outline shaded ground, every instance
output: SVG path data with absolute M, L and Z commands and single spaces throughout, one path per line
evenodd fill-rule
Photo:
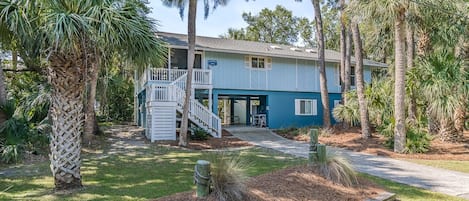
M 224 129 L 222 131 L 222 137 L 220 138 L 215 138 L 211 137 L 207 140 L 189 140 L 189 142 L 187 148 L 189 149 L 198 150 L 215 149 L 219 149 L 234 148 L 243 147 L 254 146 L 248 142 L 239 139 L 230 134 L 229 132 Z M 162 141 L 157 143 L 161 145 L 174 146 L 176 147 L 179 143 L 176 141 Z
M 357 171 L 408 185 L 454 196 L 458 196 L 461 198 L 469 199 L 469 174 L 436 168 L 381 156 L 372 155 L 372 154 L 356 152 L 344 149 L 327 146 L 327 150 L 346 157 Z M 306 158 L 308 157 L 309 143 L 290 140 L 279 136 L 267 129 L 253 128 L 244 127 L 246 128 L 233 128 L 227 129 L 235 136 L 259 146 L 272 149 L 297 156 Z
M 386 139 L 382 136 L 376 133 L 374 133 L 373 137 L 368 139 L 362 139 L 360 135 L 360 130 L 357 128 L 353 128 L 343 131 L 338 131 L 328 136 L 319 136 L 319 142 L 331 146 L 343 148 L 354 151 L 367 153 L 375 155 L 384 156 L 395 158 L 421 159 L 432 160 L 469 160 L 469 131 L 464 131 L 464 136 L 461 142 L 455 143 L 442 141 L 438 138 L 432 140 L 430 148 L 428 152 L 423 154 L 398 154 L 393 152 L 392 149 L 388 148 L 384 145 Z M 309 136 L 303 134 L 295 135 L 291 133 L 278 134 L 289 139 L 300 141 L 309 141 Z
M 307 200 L 311 201 L 316 200 L 338 200 L 343 201 L 364 200 L 367 198 L 374 198 L 380 193 L 384 191 L 368 180 L 363 178 L 359 178 L 359 185 L 352 187 L 346 187 L 335 184 L 317 175 L 308 166 L 297 166 L 261 175 L 250 179 L 247 184 L 249 197 L 245 200 L 274 201 L 294 201 Z M 175 201 L 198 200 L 206 200 L 215 201 L 216 199 L 212 196 L 206 199 L 196 199 L 195 193 L 191 191 L 189 192 L 179 193 L 174 195 L 157 199 L 157 201 Z

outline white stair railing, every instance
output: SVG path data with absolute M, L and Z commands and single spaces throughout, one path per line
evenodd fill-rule
M 194 99 L 190 99 L 190 104 L 189 115 L 192 121 L 198 125 L 198 126 L 208 130 L 211 135 L 215 137 L 221 137 L 221 121 L 219 117 L 214 114 L 201 103 Z M 174 98 L 177 103 L 177 107 L 181 112 L 184 105 L 185 98 L 186 96 L 185 92 L 186 86 L 187 73 L 181 76 L 170 84 L 175 87 L 171 88 Z

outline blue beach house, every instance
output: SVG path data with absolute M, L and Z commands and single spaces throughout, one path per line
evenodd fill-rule
M 206 37 L 199 36 L 196 40 L 196 54 L 193 75 L 191 79 L 193 84 L 189 118 L 191 123 L 206 130 L 215 137 L 220 137 L 222 126 L 238 125 L 255 126 L 263 126 L 272 128 L 298 127 L 322 124 L 322 109 L 320 99 L 318 56 L 316 49 L 302 48 L 284 45 Z M 148 68 L 140 75 L 136 74 L 135 96 L 136 106 L 135 110 L 137 124 L 145 128 L 147 137 L 152 141 L 159 140 L 175 140 L 184 101 L 187 75 L 187 36 L 182 34 L 159 32 L 158 36 L 167 43 L 169 49 L 166 64 L 159 68 Z M 326 70 L 331 110 L 341 100 L 339 71 L 340 53 L 332 50 L 326 50 Z M 386 64 L 365 60 L 364 77 L 367 82 L 371 82 L 371 75 L 373 70 L 386 67 Z M 351 81 L 354 86 L 354 74 L 352 69 Z

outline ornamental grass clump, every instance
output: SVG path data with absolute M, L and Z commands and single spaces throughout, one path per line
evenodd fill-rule
M 315 166 L 321 175 L 327 179 L 344 186 L 351 186 L 358 183 L 357 176 L 356 178 L 356 173 L 352 166 L 347 159 L 342 156 L 336 154 L 331 152 L 327 152 L 325 162 L 318 161 L 316 166 Z
M 212 164 L 211 172 L 213 189 L 212 193 L 213 193 L 218 201 L 245 200 L 247 193 L 247 189 L 245 183 L 247 179 L 246 170 L 248 165 L 240 157 L 236 157 L 232 156 L 222 153 L 223 154 L 218 154 L 211 160 Z

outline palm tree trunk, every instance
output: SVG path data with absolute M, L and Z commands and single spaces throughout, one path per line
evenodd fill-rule
M 346 49 L 345 50 L 345 56 L 346 54 L 344 70 L 345 72 L 344 84 L 345 88 L 345 93 L 347 93 L 351 88 L 351 77 L 350 79 L 351 73 L 351 65 L 352 45 L 352 35 L 349 26 L 349 29 L 346 29 L 345 42 Z M 347 103 L 347 101 L 348 100 L 344 99 L 345 103 Z
M 6 103 L 7 97 L 6 90 L 6 86 L 4 76 L 4 74 L 2 61 L 0 58 L 0 105 L 4 105 Z M 2 124 L 7 120 L 7 116 L 1 111 L 0 112 L 0 124 Z
M 345 86 L 345 70 L 346 50 L 346 26 L 344 20 L 345 20 L 344 9 L 345 0 L 340 0 L 339 4 L 340 10 L 340 52 L 341 56 L 340 67 L 340 78 L 342 97 L 342 103 L 344 103 L 346 89 Z
M 398 15 L 395 22 L 395 75 L 394 98 L 394 114 L 395 118 L 394 139 L 394 151 L 400 153 L 404 152 L 406 141 L 405 114 L 405 68 L 406 70 L 405 53 L 405 8 L 401 7 L 397 14 Z
M 407 60 L 407 70 L 409 70 L 413 68 L 414 62 L 414 44 L 414 32 L 411 26 L 407 23 L 406 31 L 407 55 L 406 62 Z M 411 87 L 409 96 L 410 95 L 409 100 L 410 98 L 408 109 L 408 117 L 411 122 L 415 123 L 417 110 L 416 103 L 415 90 Z
M 466 112 L 467 114 L 466 108 L 468 108 L 469 100 L 468 102 L 468 97 L 467 97 L 462 94 L 460 96 L 460 104 L 456 110 L 454 116 L 455 121 L 454 122 L 454 126 L 457 132 L 461 134 L 465 131 L 464 130 L 466 119 Z M 457 57 L 463 60 L 463 62 L 461 66 L 461 72 L 463 72 L 467 69 L 469 69 L 468 67 L 469 61 L 469 41 L 466 40 L 464 36 L 460 36 L 458 43 L 456 46 L 455 51 L 456 57 Z M 465 84 L 469 84 L 467 80 Z
M 0 58 L 0 105 L 2 105 L 6 103 L 7 96 L 6 95 L 6 87 L 5 83 L 3 67 L 2 61 Z
M 96 90 L 99 71 L 99 62 L 98 64 L 96 59 L 96 62 L 92 62 L 89 69 L 89 78 L 88 76 L 89 82 L 89 88 L 88 95 L 86 103 L 85 114 L 84 138 L 83 139 L 85 144 L 91 144 L 93 141 L 94 137 L 97 133 L 99 128 L 97 125 L 95 109 L 96 97 Z
M 327 86 L 327 82 L 325 64 L 325 51 L 323 31 L 323 26 L 320 8 L 319 0 L 312 0 L 313 5 L 315 14 L 316 25 L 318 42 L 318 54 L 320 78 L 320 82 L 321 100 L 323 108 L 323 128 L 327 128 L 331 127 L 330 111 L 329 104 L 329 99 Z
M 424 29 L 425 30 L 420 30 L 418 34 L 417 51 L 416 51 L 418 56 L 422 57 L 428 54 L 431 49 L 431 41 L 430 36 L 428 31 Z
M 50 157 L 51 163 L 50 167 L 55 181 L 55 189 L 60 190 L 78 188 L 82 186 L 81 181 L 80 169 L 81 163 L 80 153 L 81 149 L 81 135 L 84 117 L 83 112 L 83 108 L 84 76 L 83 59 L 80 54 L 53 52 L 49 58 L 50 66 L 49 71 L 50 81 L 52 88 L 52 101 L 50 111 L 50 115 L 52 123 L 52 131 L 50 141 L 50 146 L 51 150 Z
M 187 58 L 188 65 L 186 83 L 186 95 L 184 103 L 182 118 L 181 128 L 179 136 L 179 146 L 187 146 L 188 140 L 188 127 L 189 123 L 188 118 L 189 113 L 191 96 L 192 84 L 192 74 L 195 56 L 196 30 L 196 18 L 197 4 L 197 0 L 190 0 L 189 3 L 188 26 L 188 60 Z
M 351 26 L 352 30 L 354 44 L 356 65 L 355 70 L 356 81 L 357 93 L 359 105 L 360 117 L 360 121 L 362 132 L 362 138 L 367 138 L 371 137 L 370 126 L 368 111 L 367 106 L 367 102 L 364 93 L 363 59 L 362 48 L 362 43 L 361 39 L 358 25 L 354 19 Z

